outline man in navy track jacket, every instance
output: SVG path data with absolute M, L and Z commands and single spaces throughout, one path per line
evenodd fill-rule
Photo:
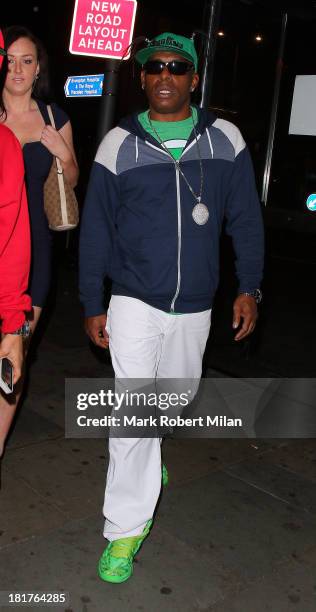
M 86 331 L 96 345 L 105 348 L 109 345 L 116 379 L 200 379 L 203 355 L 210 328 L 211 310 L 219 275 L 219 241 L 224 217 L 227 233 L 231 235 L 236 256 L 236 271 L 240 288 L 233 306 L 233 327 L 238 330 L 234 339 L 241 340 L 253 331 L 256 321 L 263 265 L 263 230 L 261 214 L 249 152 L 239 130 L 232 124 L 190 104 L 190 94 L 198 85 L 196 49 L 192 40 L 172 33 L 163 33 L 136 54 L 137 61 L 142 65 L 141 82 L 149 103 L 149 109 L 125 119 L 105 136 L 98 150 L 92 170 L 82 220 L 80 243 L 80 289 L 86 317 Z M 123 582 L 132 575 L 134 556 L 148 533 L 161 487 L 162 474 L 160 438 L 111 437 L 109 443 L 110 457 L 104 503 L 105 526 L 104 535 L 110 542 L 99 560 L 99 576 L 110 582 Z M 112 280 L 112 297 L 106 313 L 104 305 L 104 280 L 107 276 Z

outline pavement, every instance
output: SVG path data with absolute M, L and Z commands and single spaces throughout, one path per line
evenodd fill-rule
M 91 348 L 82 329 L 82 318 L 76 295 L 76 263 L 67 256 L 59 270 L 56 299 L 42 324 L 33 353 L 25 397 L 12 431 L 2 465 L 0 545 L 1 553 L 0 592 L 68 592 L 70 601 L 60 607 L 31 605 L 32 610 L 58 610 L 78 612 L 165 611 L 204 612 L 314 612 L 316 608 L 316 441 L 311 438 L 279 438 L 189 439 L 169 438 L 163 443 L 163 454 L 170 474 L 170 484 L 163 490 L 152 531 L 136 558 L 133 578 L 122 586 L 103 583 L 96 574 L 97 560 L 104 547 L 102 507 L 107 459 L 106 441 L 102 439 L 66 439 L 64 433 L 64 377 L 113 377 L 109 356 Z M 244 352 L 240 349 L 238 364 L 245 371 L 257 366 L 253 375 L 272 375 L 277 367 L 268 367 L 269 358 L 252 358 L 252 348 Z M 215 368 L 225 362 L 223 350 L 206 354 L 205 373 L 207 377 L 225 377 L 224 367 Z M 226 369 L 230 372 L 237 353 L 227 351 Z M 15 610 L 21 607 L 2 605 L 1 610 Z M 273 346 L 271 332 L 266 340 L 269 349 Z M 230 394 L 240 398 L 240 390 L 234 389 Z

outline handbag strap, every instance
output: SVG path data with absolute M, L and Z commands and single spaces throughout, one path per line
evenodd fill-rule
M 47 105 L 47 109 L 50 121 L 52 126 L 56 129 L 56 127 L 53 114 L 52 111 L 51 105 Z
M 47 109 L 50 121 L 52 126 L 56 129 L 55 121 L 54 118 L 52 110 L 51 105 L 47 105 Z M 57 171 L 58 175 L 59 175 L 63 174 L 63 170 L 59 160 L 56 156 L 55 158 L 57 167 Z
M 58 184 L 60 196 L 61 211 L 62 217 L 62 225 L 68 225 L 68 221 L 67 204 L 65 188 L 63 173 L 63 170 L 58 157 L 54 156 L 55 158 L 57 169 L 57 174 Z M 47 109 L 48 113 L 52 126 L 56 129 L 55 123 L 51 107 L 50 105 L 47 105 Z

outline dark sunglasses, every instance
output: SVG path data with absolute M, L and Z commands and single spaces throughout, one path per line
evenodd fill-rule
M 183 61 L 174 60 L 166 62 L 159 60 L 148 60 L 143 66 L 143 70 L 148 74 L 152 75 L 156 75 L 161 74 L 166 66 L 169 72 L 169 73 L 173 75 L 180 76 L 184 75 L 193 69 L 193 64 Z

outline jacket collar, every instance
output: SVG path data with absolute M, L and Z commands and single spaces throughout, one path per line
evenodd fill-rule
M 120 122 L 118 126 L 124 129 L 143 140 L 146 140 L 157 146 L 157 140 L 152 137 L 147 131 L 145 131 L 138 120 L 138 113 L 135 113 L 124 118 Z M 206 127 L 210 127 L 214 122 L 217 118 L 215 114 L 211 112 L 206 111 L 194 105 L 197 110 L 198 114 L 198 121 L 196 126 L 196 130 L 197 134 L 203 133 Z M 188 146 L 194 139 L 194 134 L 193 129 L 186 146 Z

